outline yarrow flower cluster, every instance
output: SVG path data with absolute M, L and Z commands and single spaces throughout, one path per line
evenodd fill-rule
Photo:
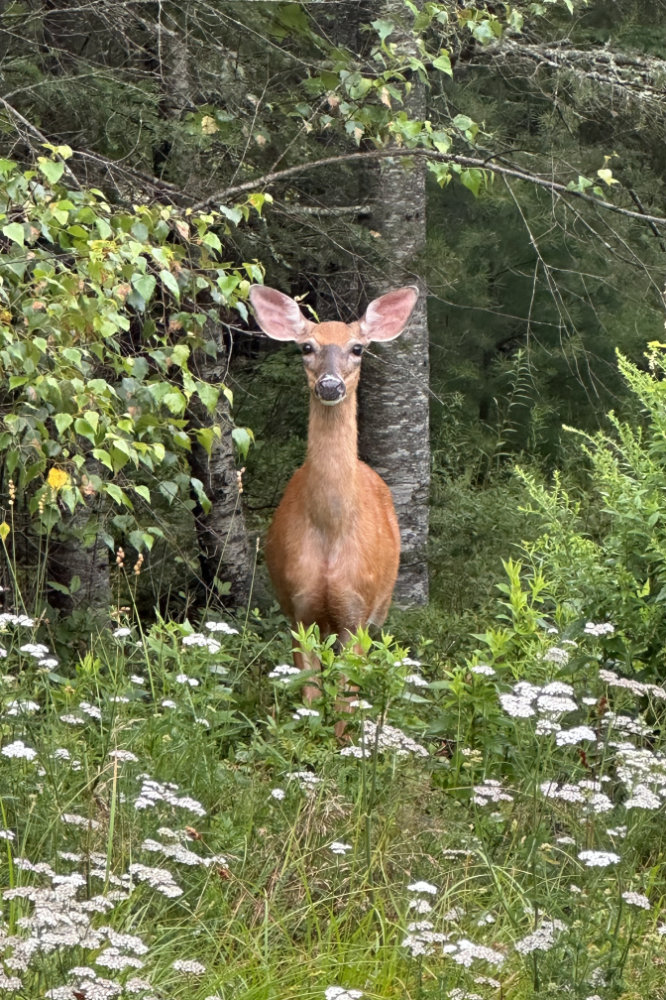
M 633 891 L 626 891 L 622 893 L 622 899 L 627 903 L 633 906 L 647 910 L 651 909 L 651 905 L 647 896 Z
M 229 635 L 239 635 L 239 630 L 222 621 L 208 621 L 206 624 L 206 628 L 213 632 L 220 632 Z
M 140 776 L 142 783 L 139 795 L 134 802 L 134 809 L 141 810 L 151 808 L 162 802 L 174 807 L 184 809 L 198 816 L 204 816 L 206 812 L 201 803 L 188 796 L 178 796 L 179 788 L 177 784 L 167 782 L 162 783 L 145 774 Z
M 362 727 L 363 739 L 366 748 L 375 749 L 379 752 L 390 751 L 394 752 L 399 756 L 406 756 L 411 755 L 423 757 L 429 757 L 427 749 L 416 742 L 399 729 L 384 723 L 375 723 L 369 720 L 365 720 Z
M 187 648 L 191 647 L 204 649 L 211 654 L 215 654 L 221 651 L 221 644 L 216 640 L 201 633 L 194 632 L 182 637 L 182 646 Z
M 277 679 L 284 682 L 288 682 L 289 678 L 296 675 L 298 675 L 302 672 L 292 664 L 277 664 L 268 674 L 269 679 Z
M 597 637 L 614 634 L 615 630 L 615 626 L 609 622 L 597 623 L 588 621 L 584 628 L 584 634 L 591 635 Z
M 578 858 L 588 867 L 607 867 L 613 864 L 619 863 L 621 859 L 620 856 L 613 852 L 590 850 L 584 850 L 578 853 Z
M 4 757 L 17 759 L 34 760 L 37 756 L 37 751 L 27 745 L 21 740 L 17 740 L 4 746 L 0 752 Z
M 554 946 L 556 934 L 565 929 L 565 925 L 561 920 L 543 920 L 536 930 L 532 932 L 514 944 L 515 950 L 522 955 L 527 955 L 535 951 L 548 951 Z
M 514 801 L 512 796 L 502 788 L 501 782 L 491 779 L 487 779 L 482 783 L 473 787 L 474 794 L 472 798 L 473 803 L 480 806 L 485 806 L 491 804 L 498 804 L 503 801 L 510 802 Z
M 352 850 L 352 845 L 341 842 L 335 841 L 328 845 L 332 853 L 343 856 Z
M 325 988 L 324 995 L 327 1000 L 361 1000 L 364 994 L 363 991 L 356 989 L 347 989 L 335 985 Z

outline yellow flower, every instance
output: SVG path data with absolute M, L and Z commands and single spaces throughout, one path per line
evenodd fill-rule
M 50 487 L 55 490 L 59 490 L 70 484 L 70 475 L 65 471 L 56 467 L 52 467 L 49 471 L 47 477 L 47 482 Z

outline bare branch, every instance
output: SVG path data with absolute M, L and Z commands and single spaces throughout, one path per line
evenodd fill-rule
M 465 168 L 474 168 L 484 170 L 496 175 L 526 182 L 567 198 L 577 198 L 600 208 L 657 225 L 666 225 L 666 218 L 628 209 L 568 187 L 543 176 L 494 162 L 491 157 L 484 159 L 453 154 L 448 154 L 422 148 L 389 147 L 390 148 L 343 154 L 297 164 L 291 167 L 269 173 L 241 184 L 228 187 L 191 207 L 196 211 L 209 209 L 233 196 L 269 186 L 314 169 L 357 161 L 368 161 L 389 158 L 408 157 L 424 157 L 431 161 L 448 163 Z

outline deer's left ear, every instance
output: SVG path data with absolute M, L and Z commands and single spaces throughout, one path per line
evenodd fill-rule
M 361 334 L 368 341 L 388 341 L 397 337 L 404 329 L 416 303 L 419 292 L 417 286 L 406 286 L 390 292 L 372 301 L 369 305 L 360 323 Z

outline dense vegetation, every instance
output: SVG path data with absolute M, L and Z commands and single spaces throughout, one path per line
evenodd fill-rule
M 161 3 L 6 4 L 0 16 L 4 87 L 0 137 L 0 466 L 3 609 L 0 613 L 0 995 L 34 1000 L 326 998 L 663 1000 L 666 579 L 666 346 L 663 341 L 665 9 L 655 2 L 415 3 L 410 1 Z M 373 427 L 420 444 L 430 479 L 428 548 L 420 560 L 430 602 L 393 610 L 384 635 L 358 634 L 356 649 L 339 650 L 310 629 L 297 638 L 322 661 L 322 699 L 305 706 L 291 657 L 291 635 L 270 594 L 256 543 L 305 447 L 306 401 L 299 359 L 250 336 L 249 288 L 263 280 L 305 299 L 305 307 L 350 320 L 386 283 L 419 282 L 429 303 L 404 350 L 365 362 L 362 449 L 373 460 Z M 380 408 L 375 385 L 389 377 L 409 421 Z M 334 738 L 344 683 L 355 685 L 344 741 Z

